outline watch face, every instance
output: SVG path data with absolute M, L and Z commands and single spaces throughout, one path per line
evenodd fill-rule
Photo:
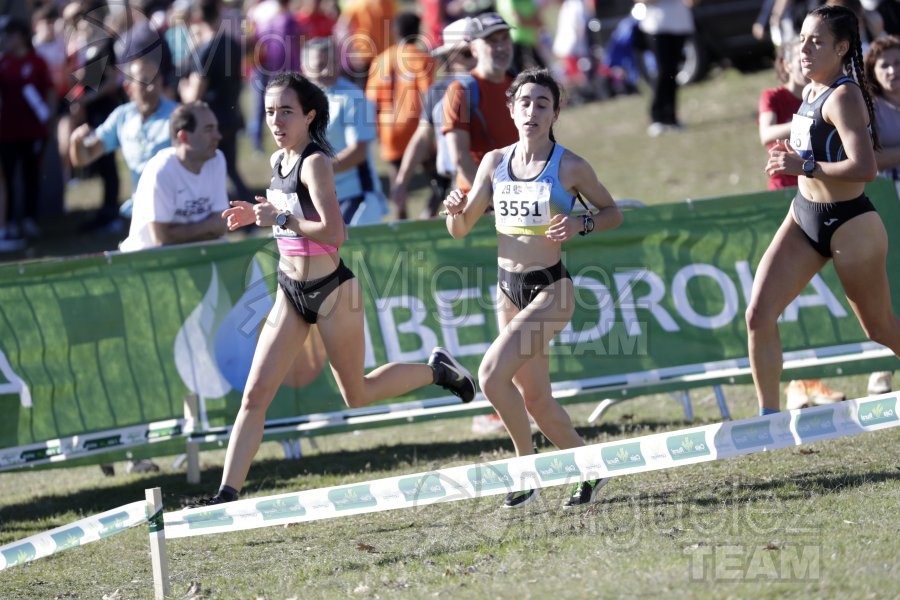
M 802 166 L 804 173 L 808 174 L 812 173 L 815 169 L 815 161 L 812 159 L 807 159 Z
M 276 216 L 275 223 L 276 225 L 283 228 L 285 227 L 288 221 L 288 213 L 280 213 Z

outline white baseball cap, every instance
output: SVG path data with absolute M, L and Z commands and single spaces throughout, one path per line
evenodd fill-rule
M 474 19 L 467 17 L 449 23 L 442 31 L 443 44 L 432 51 L 433 56 L 445 55 L 463 48 L 472 40 L 475 30 Z

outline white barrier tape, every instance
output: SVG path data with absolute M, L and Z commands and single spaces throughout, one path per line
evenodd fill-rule
M 91 433 L 70 436 L 33 444 L 0 450 L 0 471 L 20 468 L 24 466 L 59 462 L 115 449 L 123 449 L 167 440 L 183 436 L 186 430 L 186 422 L 183 418 L 162 421 Z
M 44 557 L 106 538 L 148 521 L 147 502 L 139 501 L 104 512 L 0 547 L 0 571 L 13 566 L 23 564 Z
M 353 484 L 244 500 L 217 506 L 181 510 L 164 514 L 166 537 L 171 539 L 250 529 L 482 497 L 526 489 L 571 484 L 580 480 L 624 475 L 711 461 L 900 426 L 897 410 L 898 395 L 887 394 L 824 406 L 650 435 L 630 440 L 611 442 L 480 464 L 474 464 Z

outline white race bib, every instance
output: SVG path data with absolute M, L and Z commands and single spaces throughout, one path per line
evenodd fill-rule
M 267 201 L 275 207 L 279 213 L 287 211 L 301 219 L 305 218 L 301 208 L 297 194 L 293 193 L 287 194 L 280 190 L 267 189 L 266 192 Z M 273 225 L 273 233 L 275 237 L 301 237 L 299 234 L 289 229 Z
M 790 140 L 791 147 L 804 159 L 813 158 L 811 139 L 811 128 L 813 124 L 813 119 L 799 114 L 794 114 L 792 118 Z
M 550 199 L 551 185 L 547 182 L 530 181 L 532 182 L 502 182 L 495 188 L 493 201 L 497 226 L 513 226 L 517 227 L 544 226 L 549 225 L 551 217 L 550 208 Z

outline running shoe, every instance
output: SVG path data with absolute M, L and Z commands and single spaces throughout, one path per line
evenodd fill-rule
M 475 380 L 467 369 L 462 365 L 445 349 L 441 347 L 435 347 L 428 361 L 434 372 L 434 383 L 461 398 L 463 403 L 471 402 L 474 398 L 476 390 Z
M 604 479 L 588 480 L 579 483 L 575 487 L 571 496 L 564 504 L 564 508 L 571 508 L 588 504 L 594 501 L 597 496 L 596 492 L 610 481 L 609 477 Z
M 880 371 L 871 373 L 868 381 L 867 390 L 868 393 L 873 395 L 884 394 L 892 391 L 892 371 Z
M 534 489 L 532 490 L 525 490 L 509 493 L 506 497 L 503 506 L 508 509 L 517 509 L 525 506 L 538 498 L 540 490 L 538 489 Z

